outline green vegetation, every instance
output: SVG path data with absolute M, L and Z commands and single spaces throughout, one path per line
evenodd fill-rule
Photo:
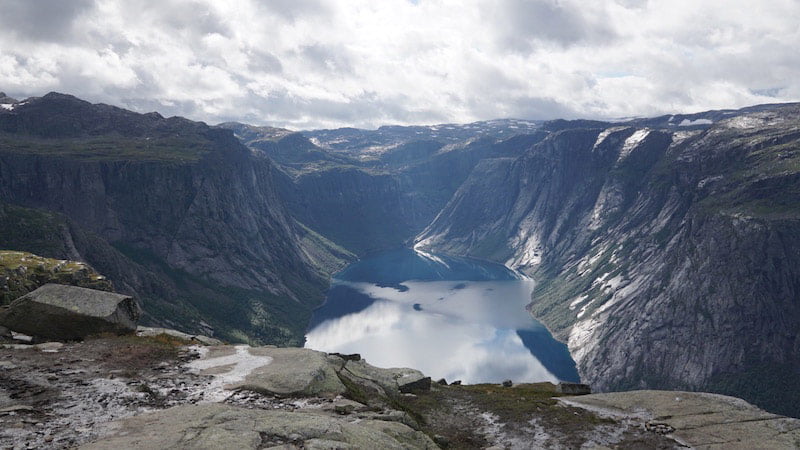
M 18 135 L 0 134 L 0 153 L 19 153 L 77 159 L 91 161 L 112 161 L 127 160 L 171 162 L 182 163 L 198 161 L 201 157 L 212 150 L 212 142 L 197 136 L 174 136 L 168 137 L 134 138 L 118 136 L 109 136 L 49 139 Z
M 66 221 L 62 216 L 49 212 L 24 208 L 0 202 L 0 248 L 20 250 L 24 250 L 39 255 L 50 257 L 62 255 L 66 252 L 63 236 L 63 229 Z
M 712 376 L 702 389 L 707 391 L 739 397 L 768 411 L 792 417 L 800 418 L 800 369 L 790 364 L 782 364 L 750 362 L 744 372 L 736 373 L 723 373 Z
M 176 295 L 167 302 L 162 299 L 146 296 L 142 299 L 144 308 L 152 317 L 169 318 L 180 324 L 205 321 L 215 329 L 215 337 L 231 342 L 243 342 L 255 345 L 269 344 L 291 346 L 303 346 L 305 329 L 311 315 L 311 308 L 319 303 L 304 304 L 294 299 L 261 291 L 250 290 L 222 285 L 171 267 L 161 258 L 149 251 L 121 243 L 115 243 L 114 247 L 131 260 L 164 276 L 174 284 L 177 290 Z M 297 297 L 321 302 L 323 298 L 322 288 L 299 278 L 292 278 L 290 273 L 286 282 Z
M 0 305 L 5 305 L 47 283 L 52 283 L 72 285 L 101 290 L 113 291 L 113 286 L 105 277 L 95 272 L 87 265 L 79 262 L 46 258 L 24 252 L 0 250 Z
M 423 431 L 432 436 L 445 436 L 450 448 L 479 448 L 486 445 L 469 416 L 485 413 L 495 416 L 498 422 L 504 424 L 504 431 L 512 433 L 516 430 L 530 429 L 532 419 L 549 433 L 575 437 L 578 448 L 581 432 L 589 432 L 599 425 L 613 423 L 613 420 L 601 418 L 585 410 L 566 407 L 558 403 L 556 398 L 562 395 L 557 393 L 554 384 L 546 383 L 521 384 L 510 387 L 495 384 L 455 385 L 448 386 L 434 385 L 431 391 L 414 396 L 397 398 L 393 407 L 405 411 L 419 423 Z
M 331 241 L 299 222 L 295 221 L 303 233 L 300 239 L 300 245 L 312 259 L 317 267 L 321 269 L 327 276 L 329 276 L 345 267 L 349 262 L 357 259 L 357 256 L 344 248 Z

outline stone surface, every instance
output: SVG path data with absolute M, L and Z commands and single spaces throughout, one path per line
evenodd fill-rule
M 347 361 L 342 372 L 348 374 L 357 379 L 366 380 L 376 384 L 382 388 L 387 395 L 395 395 L 401 393 L 401 386 L 406 386 L 408 390 L 418 385 L 420 389 L 430 389 L 430 378 L 425 376 L 422 372 L 414 369 L 404 368 L 378 368 L 370 365 L 365 360 Z
M 408 379 L 413 377 L 406 377 L 398 380 L 398 388 L 401 393 L 417 393 L 430 391 L 432 382 L 430 377 L 424 377 L 408 381 Z
M 47 284 L 16 300 L 4 310 L 0 311 L 0 323 L 12 330 L 40 338 L 59 340 L 81 339 L 93 334 L 108 332 L 121 334 L 135 331 L 141 310 L 135 300 L 129 296 L 90 289 L 54 284 Z
M 207 352 L 201 360 L 193 363 L 194 367 L 202 369 L 201 373 L 217 375 L 221 378 L 226 389 L 241 389 L 282 396 L 323 396 L 334 397 L 345 392 L 346 388 L 339 379 L 333 366 L 325 353 L 303 348 L 284 348 L 236 346 L 208 347 Z
M 626 392 L 587 395 L 575 398 L 559 399 L 563 403 L 584 408 L 613 417 L 630 417 L 644 422 L 646 428 L 654 432 L 667 434 L 685 445 L 699 449 L 795 449 L 800 447 L 800 420 L 768 413 L 740 399 L 716 394 L 675 391 L 632 391 Z
M 205 449 L 218 448 L 256 449 L 290 445 L 306 448 L 417 449 L 433 449 L 437 447 L 427 436 L 400 423 L 367 420 L 354 423 L 338 417 L 305 412 L 269 411 L 247 409 L 218 404 L 178 406 L 176 407 L 119 421 L 108 426 L 110 435 L 80 448 L 87 449 L 112 449 L 131 448 L 160 450 L 167 448 Z
M 184 333 L 176 330 L 166 328 L 152 327 L 138 326 L 135 333 L 139 336 L 156 336 L 162 334 L 164 334 L 200 344 L 211 346 L 218 346 L 224 343 L 218 339 L 202 335 Z

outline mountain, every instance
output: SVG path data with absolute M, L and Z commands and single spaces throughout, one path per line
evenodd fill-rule
M 800 149 L 800 104 L 767 106 L 720 114 L 690 129 L 606 123 L 544 124 L 551 134 L 517 158 L 500 158 L 481 162 L 430 225 L 415 239 L 416 247 L 427 251 L 491 259 L 525 271 L 537 281 L 529 310 L 569 346 L 583 380 L 604 391 L 652 387 L 698 389 L 735 394 L 771 410 L 797 416 L 800 387 Z
M 0 110 L 0 198 L 7 204 L 2 219 L 11 228 L 27 227 L 17 240 L 1 239 L 8 249 L 35 251 L 44 256 L 86 261 L 109 277 L 121 291 L 139 296 L 152 324 L 167 324 L 188 331 L 207 331 L 212 327 L 221 338 L 259 342 L 300 343 L 311 309 L 321 302 L 328 275 L 351 257 L 296 221 L 289 214 L 275 187 L 276 168 L 269 159 L 244 147 L 229 131 L 176 117 L 163 119 L 158 113 L 140 114 L 106 105 L 95 105 L 64 94 L 52 93 L 40 98 L 31 98 Z M 33 240 L 39 248 L 30 248 Z
M 230 130 L 253 151 L 265 154 L 281 168 L 281 175 L 277 177 L 280 196 L 286 203 L 291 215 L 337 244 L 359 255 L 402 246 L 428 225 L 479 162 L 485 159 L 519 154 L 546 134 L 535 130 L 532 122 L 512 121 L 495 121 L 462 126 L 406 127 L 382 127 L 376 131 L 346 129 L 296 133 L 286 131 L 277 133 L 272 129 L 229 123 L 219 125 Z M 489 136 L 494 133 L 510 134 L 511 127 L 524 127 L 523 123 L 532 128 L 519 128 L 532 133 L 505 139 Z M 374 145 L 367 151 L 362 145 L 364 136 L 382 144 L 379 150 Z M 449 130 L 452 134 L 431 136 L 431 129 Z M 316 145 L 320 136 L 329 138 L 327 147 Z M 362 136 L 346 143 L 343 136 Z M 429 134 L 421 136 L 417 132 L 423 128 Z M 467 140 L 447 143 L 456 137 Z
M 800 271 L 800 104 L 776 105 L 619 121 L 563 120 L 544 122 L 510 120 L 422 127 L 382 127 L 377 130 L 340 129 L 302 132 L 232 123 L 217 126 L 88 103 L 66 95 L 52 93 L 40 98 L 0 101 L 0 248 L 84 262 L 110 279 L 117 290 L 142 299 L 146 323 L 254 343 L 300 344 L 312 309 L 320 304 L 331 274 L 359 255 L 411 243 L 424 251 L 495 260 L 526 273 L 537 281 L 529 310 L 569 346 L 583 379 L 602 391 L 644 388 L 706 390 L 739 396 L 775 412 L 800 416 Z
M 382 126 L 375 130 L 347 128 L 305 131 L 301 133 L 318 146 L 333 152 L 368 157 L 372 154 L 379 154 L 388 149 L 413 141 L 436 141 L 444 145 L 458 143 L 477 138 L 487 138 L 504 139 L 520 134 L 529 134 L 538 129 L 543 121 L 537 121 L 513 119 L 500 119 L 488 121 L 482 121 L 465 124 L 444 124 L 424 126 Z

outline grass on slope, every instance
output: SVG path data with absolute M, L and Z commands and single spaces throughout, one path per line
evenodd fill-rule
M 146 138 L 131 138 L 115 136 L 107 136 L 80 138 L 47 139 L 28 136 L 12 135 L 0 135 L 0 153 L 20 153 L 98 161 L 134 160 L 172 162 L 195 162 L 211 150 L 211 143 L 198 137 L 179 136 Z

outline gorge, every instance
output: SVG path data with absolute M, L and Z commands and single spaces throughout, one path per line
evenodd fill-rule
M 86 262 L 111 279 L 116 289 L 141 299 L 147 323 L 249 343 L 301 344 L 313 310 L 322 304 L 329 277 L 360 257 L 406 245 L 428 254 L 475 258 L 502 264 L 535 280 L 528 311 L 569 348 L 581 379 L 600 391 L 645 388 L 704 390 L 735 395 L 778 413 L 799 415 L 800 325 L 800 107 L 789 104 L 632 120 L 624 122 L 503 120 L 462 125 L 325 130 L 304 133 L 232 123 L 217 126 L 91 104 L 66 95 L 53 93 L 0 107 L 0 247 Z M 424 302 L 411 302 L 410 314 L 431 308 Z M 335 280 L 331 294 L 343 286 Z

